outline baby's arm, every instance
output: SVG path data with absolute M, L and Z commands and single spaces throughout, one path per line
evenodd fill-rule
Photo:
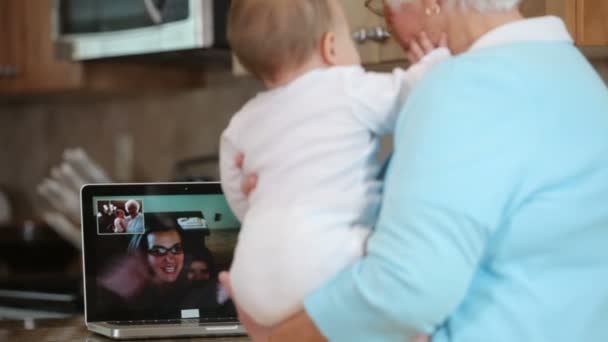
M 356 105 L 354 112 L 376 135 L 383 135 L 392 133 L 397 117 L 402 110 L 407 98 L 415 84 L 421 80 L 435 65 L 448 58 L 451 54 L 447 48 L 445 38 L 436 49 L 423 33 L 418 42 L 412 42 L 412 50 L 409 54 L 410 60 L 415 63 L 407 70 L 396 68 L 391 74 L 370 72 L 362 75 L 360 80 L 353 80 L 350 91 Z
M 243 194 L 240 187 L 242 176 L 241 170 L 237 168 L 235 161 L 236 154 L 241 152 L 236 147 L 229 136 L 225 131 L 222 135 L 220 143 L 220 175 L 222 188 L 229 205 L 237 218 L 242 222 L 249 206 L 247 198 Z

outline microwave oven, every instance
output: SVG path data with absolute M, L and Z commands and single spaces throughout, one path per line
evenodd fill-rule
M 230 1 L 224 0 L 132 0 L 109 1 L 105 0 L 55 0 L 53 10 L 54 34 L 62 55 L 74 60 L 84 60 L 150 54 L 207 48 L 227 48 L 226 27 L 227 17 Z

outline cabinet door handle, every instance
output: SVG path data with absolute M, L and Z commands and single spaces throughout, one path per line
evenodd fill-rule
M 16 78 L 16 77 L 18 74 L 18 70 L 16 66 L 10 65 L 7 68 L 7 77 L 10 78 Z
M 18 76 L 19 72 L 18 68 L 15 66 L 10 66 L 9 69 L 9 77 L 12 78 L 16 78 Z
M 373 41 L 381 43 L 389 39 L 391 35 L 386 28 L 379 26 L 376 27 L 368 28 L 367 29 L 363 28 L 358 30 L 353 33 L 353 38 L 355 42 L 359 44 L 363 44 L 368 41 Z
M 18 70 L 16 66 L 8 65 L 0 65 L 0 78 L 15 78 L 18 74 Z

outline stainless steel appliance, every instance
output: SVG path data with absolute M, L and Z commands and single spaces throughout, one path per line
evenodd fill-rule
M 63 54 L 74 60 L 83 60 L 122 56 L 137 55 L 217 47 L 227 47 L 225 31 L 226 19 L 230 1 L 222 0 L 130 0 L 113 1 L 100 0 L 55 0 L 54 12 L 55 36 Z
M 0 320 L 11 319 L 58 318 L 78 315 L 83 313 L 82 282 L 77 268 L 80 252 L 57 234 L 52 228 L 45 224 L 32 221 L 27 221 L 20 224 L 15 223 L 4 225 L 0 224 L 0 268 L 5 268 L 0 273 Z

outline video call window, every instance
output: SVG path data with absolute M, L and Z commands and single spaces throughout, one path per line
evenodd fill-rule
M 236 312 L 226 290 L 220 285 L 217 277 L 220 271 L 229 270 L 238 236 L 240 224 L 231 211 L 223 195 L 179 195 L 145 196 L 135 197 L 93 197 L 94 207 L 97 211 L 98 233 L 95 242 L 95 259 L 92 264 L 96 270 L 93 282 L 95 315 L 102 320 L 124 320 L 235 317 Z M 118 233 L 113 230 L 117 210 L 133 204 L 128 201 L 134 201 L 140 205 L 137 214 L 143 216 L 143 231 L 136 233 Z
M 97 224 L 98 234 L 143 234 L 145 225 L 143 200 L 139 199 L 110 199 L 108 200 L 100 200 L 96 201 L 97 217 Z

